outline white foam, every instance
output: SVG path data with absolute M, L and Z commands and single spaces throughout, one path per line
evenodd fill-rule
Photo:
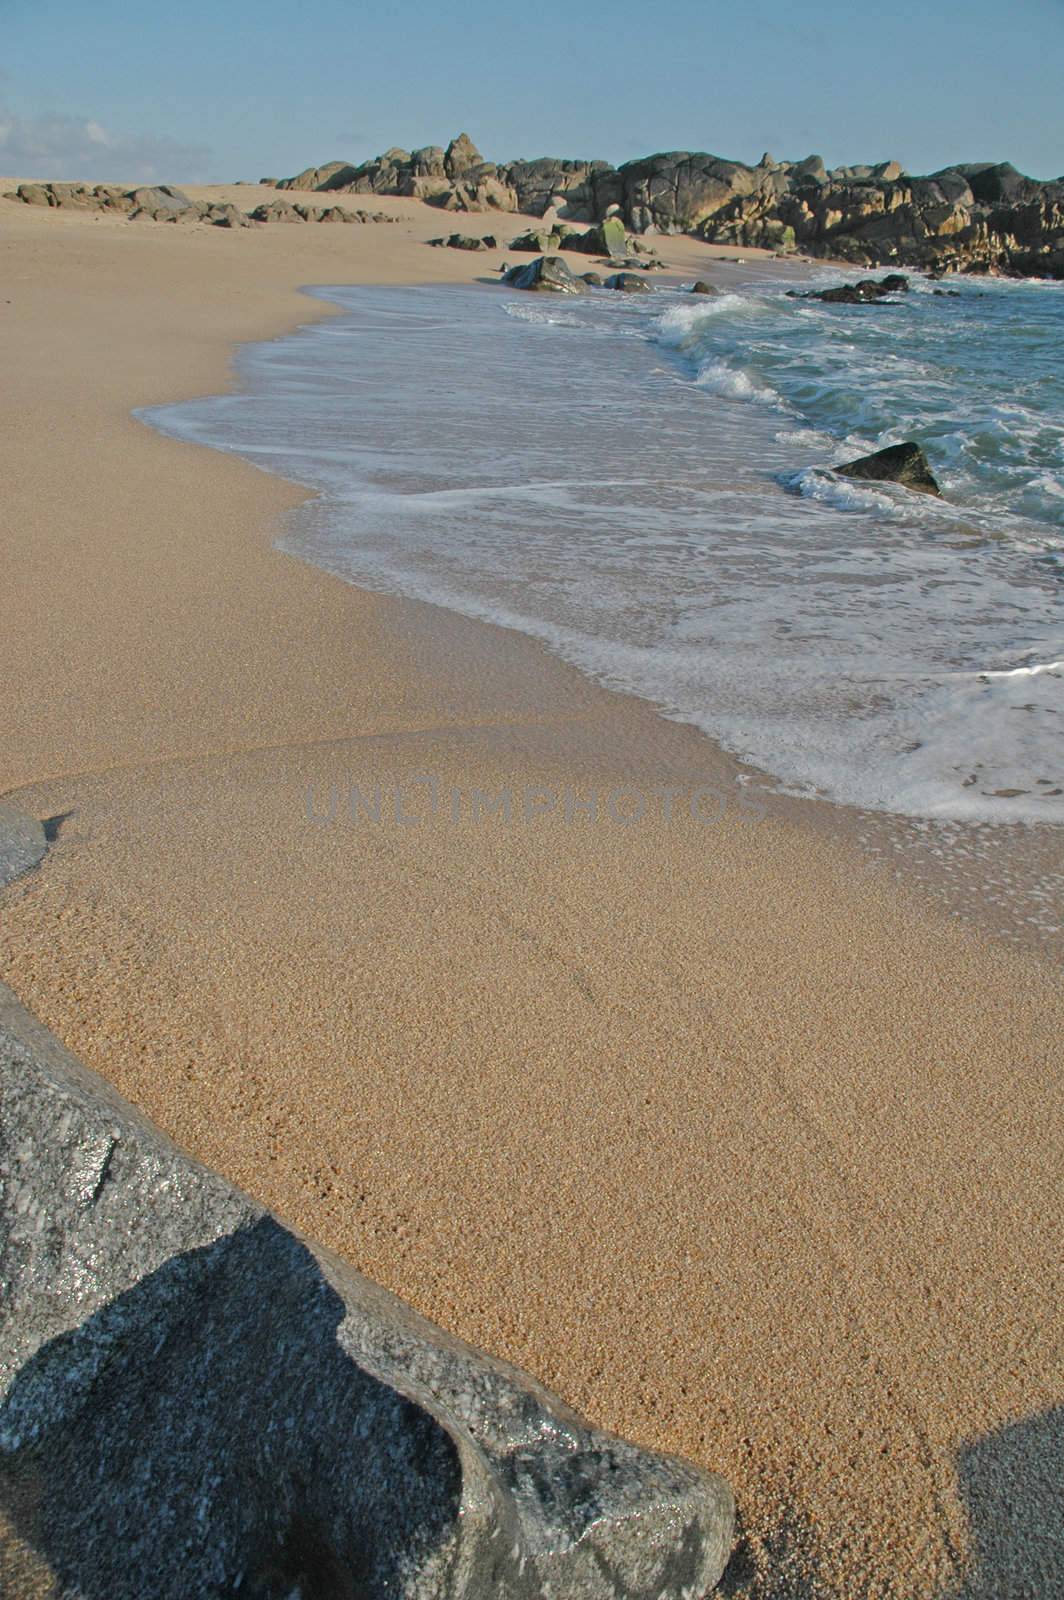
M 839 399 L 844 428 L 810 427 L 795 396 L 832 405 L 833 382 L 878 383 L 873 346 L 849 369 L 837 348 L 824 360 L 824 318 L 801 318 L 807 303 L 773 301 L 767 290 L 691 303 L 691 297 L 583 297 L 562 307 L 441 288 L 332 291 L 348 315 L 243 353 L 238 365 L 250 391 L 148 413 L 158 426 L 239 453 L 322 491 L 291 518 L 285 547 L 355 582 L 428 600 L 524 631 L 609 684 L 635 691 L 711 734 L 791 790 L 919 816 L 1014 820 L 1064 817 L 1064 635 L 1059 610 L 1063 572 L 1050 527 L 987 507 L 955 504 L 839 477 L 830 466 L 886 441 Z M 794 316 L 809 332 L 779 358 L 776 321 Z M 944 480 L 965 489 L 959 454 Z M 904 385 L 929 383 L 903 361 Z M 778 400 L 766 375 L 780 373 L 786 397 Z M 707 328 L 735 344 L 715 352 Z M 930 316 L 960 302 L 928 300 Z M 1003 401 L 1031 412 L 1031 395 Z M 899 439 L 911 419 L 895 417 Z

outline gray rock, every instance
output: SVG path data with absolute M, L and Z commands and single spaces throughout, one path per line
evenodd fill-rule
M 297 223 L 304 222 L 306 209 L 284 201 L 277 200 L 259 205 L 250 214 L 252 221 L 268 223 L 274 222 Z
M 33 183 L 24 183 L 19 185 L 15 193 L 17 198 L 30 205 L 47 207 L 55 204 L 51 191 L 50 186 Z
M 0 889 L 38 864 L 45 854 L 47 846 L 43 825 L 9 805 L 0 802 Z
M 623 292 L 632 293 L 640 293 L 651 292 L 651 286 L 642 278 L 635 273 L 626 271 L 614 274 L 606 279 L 606 287 Z
M 934 477 L 922 448 L 910 441 L 888 447 L 835 469 L 840 474 L 849 478 L 876 481 L 892 481 L 912 490 L 941 498 L 941 491 Z
M 707 1594 L 722 1574 L 733 1532 L 733 1497 L 720 1479 L 595 1431 L 532 1380 L 450 1338 L 330 1254 L 302 1240 L 229 1184 L 187 1157 L 73 1057 L 0 986 L 0 1556 L 0 1569 L 29 1571 L 60 1600 L 274 1600 L 297 1595 L 336 1600 L 662 1600 Z
M 531 291 L 569 293 L 581 293 L 585 291 L 585 286 L 581 279 L 575 276 L 561 257 L 556 255 L 545 255 L 530 263 L 513 267 L 506 272 L 502 281 L 510 287 Z
M 690 292 L 694 294 L 713 296 L 720 293 L 719 289 L 704 280 L 697 280 L 692 286 Z
M 472 170 L 484 166 L 484 160 L 467 133 L 461 133 L 449 144 L 444 157 L 444 170 L 451 179 L 462 178 Z
M 203 219 L 216 226 L 228 228 L 243 228 L 252 227 L 253 223 L 248 215 L 241 211 L 233 203 L 210 205 Z
M 587 271 L 580 275 L 582 281 L 590 287 L 603 287 L 603 278 L 598 272 L 592 271 Z
M 178 189 L 168 186 L 137 188 L 130 192 L 130 198 L 134 207 L 150 216 L 173 215 L 195 208 L 193 202 Z

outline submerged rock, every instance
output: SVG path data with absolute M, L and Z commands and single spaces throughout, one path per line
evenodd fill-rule
M 692 286 L 690 292 L 694 294 L 713 296 L 720 293 L 719 289 L 704 280 L 697 280 Z
M 585 291 L 585 285 L 579 277 L 575 276 L 562 258 L 556 255 L 545 255 L 530 263 L 513 267 L 506 272 L 502 281 L 511 287 L 523 290 L 569 293 L 581 293 Z
M 853 284 L 845 284 L 822 290 L 806 291 L 789 291 L 789 297 L 796 298 L 816 299 L 827 303 L 852 304 L 873 304 L 892 294 L 909 292 L 909 279 L 901 274 L 889 274 L 880 280 L 865 279 Z
M 33 1593 L 129 1600 L 319 1597 L 402 1600 L 676 1600 L 712 1590 L 730 1552 L 734 1502 L 722 1479 L 594 1430 L 534 1381 L 443 1333 L 337 1258 L 304 1241 L 218 1176 L 184 1155 L 102 1080 L 80 1064 L 0 986 L 0 1499 L 3 1510 L 3 1570 L 25 1572 Z
M 834 469 L 839 474 L 854 479 L 895 482 L 911 490 L 941 497 L 941 491 L 932 473 L 924 452 L 920 446 L 911 441 L 891 446 Z

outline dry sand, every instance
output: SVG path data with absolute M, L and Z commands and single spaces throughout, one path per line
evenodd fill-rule
M 461 820 L 310 823 L 332 786 L 406 783 L 407 810 L 425 812 L 423 773 L 459 790 L 538 787 L 590 796 L 630 782 L 731 783 L 709 741 L 585 680 L 521 637 L 352 588 L 273 550 L 279 517 L 302 493 L 232 458 L 162 439 L 130 417 L 131 407 L 224 388 L 232 346 L 329 312 L 295 292 L 300 283 L 470 280 L 496 259 L 425 249 L 423 240 L 455 225 L 508 234 L 515 219 L 457 219 L 392 199 L 396 226 L 267 228 L 251 233 L 43 213 L 0 201 L 0 333 L 5 363 L 1 791 L 53 825 L 47 862 L 0 901 L 0 974 L 63 1040 L 195 1152 L 450 1330 L 531 1370 L 600 1424 L 720 1470 L 735 1486 L 747 1540 L 726 1582 L 731 1594 L 996 1597 L 1063 1593 L 1059 1513 L 1062 1371 L 1059 1331 L 1062 982 L 1055 967 L 966 931 L 866 869 L 844 836 L 730 808 L 714 827 L 656 803 L 636 826 L 584 814 Z M 670 239 L 664 252 L 688 276 L 708 271 L 708 248 Z M 258 190 L 225 191 L 249 208 Z

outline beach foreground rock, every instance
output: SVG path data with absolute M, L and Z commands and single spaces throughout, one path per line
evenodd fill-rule
M 913 442 L 909 441 L 890 446 L 834 469 L 840 474 L 849 478 L 876 481 L 893 481 L 911 490 L 941 497 L 941 491 L 921 447 Z
M 702 1596 L 717 1583 L 730 1551 L 734 1504 L 726 1483 L 681 1461 L 650 1454 L 591 1428 L 525 1375 L 450 1338 L 339 1260 L 299 1238 L 228 1183 L 189 1158 L 72 1056 L 0 987 L 0 1593 L 107 1600 L 235 1600 L 497 1597 L 503 1600 Z

